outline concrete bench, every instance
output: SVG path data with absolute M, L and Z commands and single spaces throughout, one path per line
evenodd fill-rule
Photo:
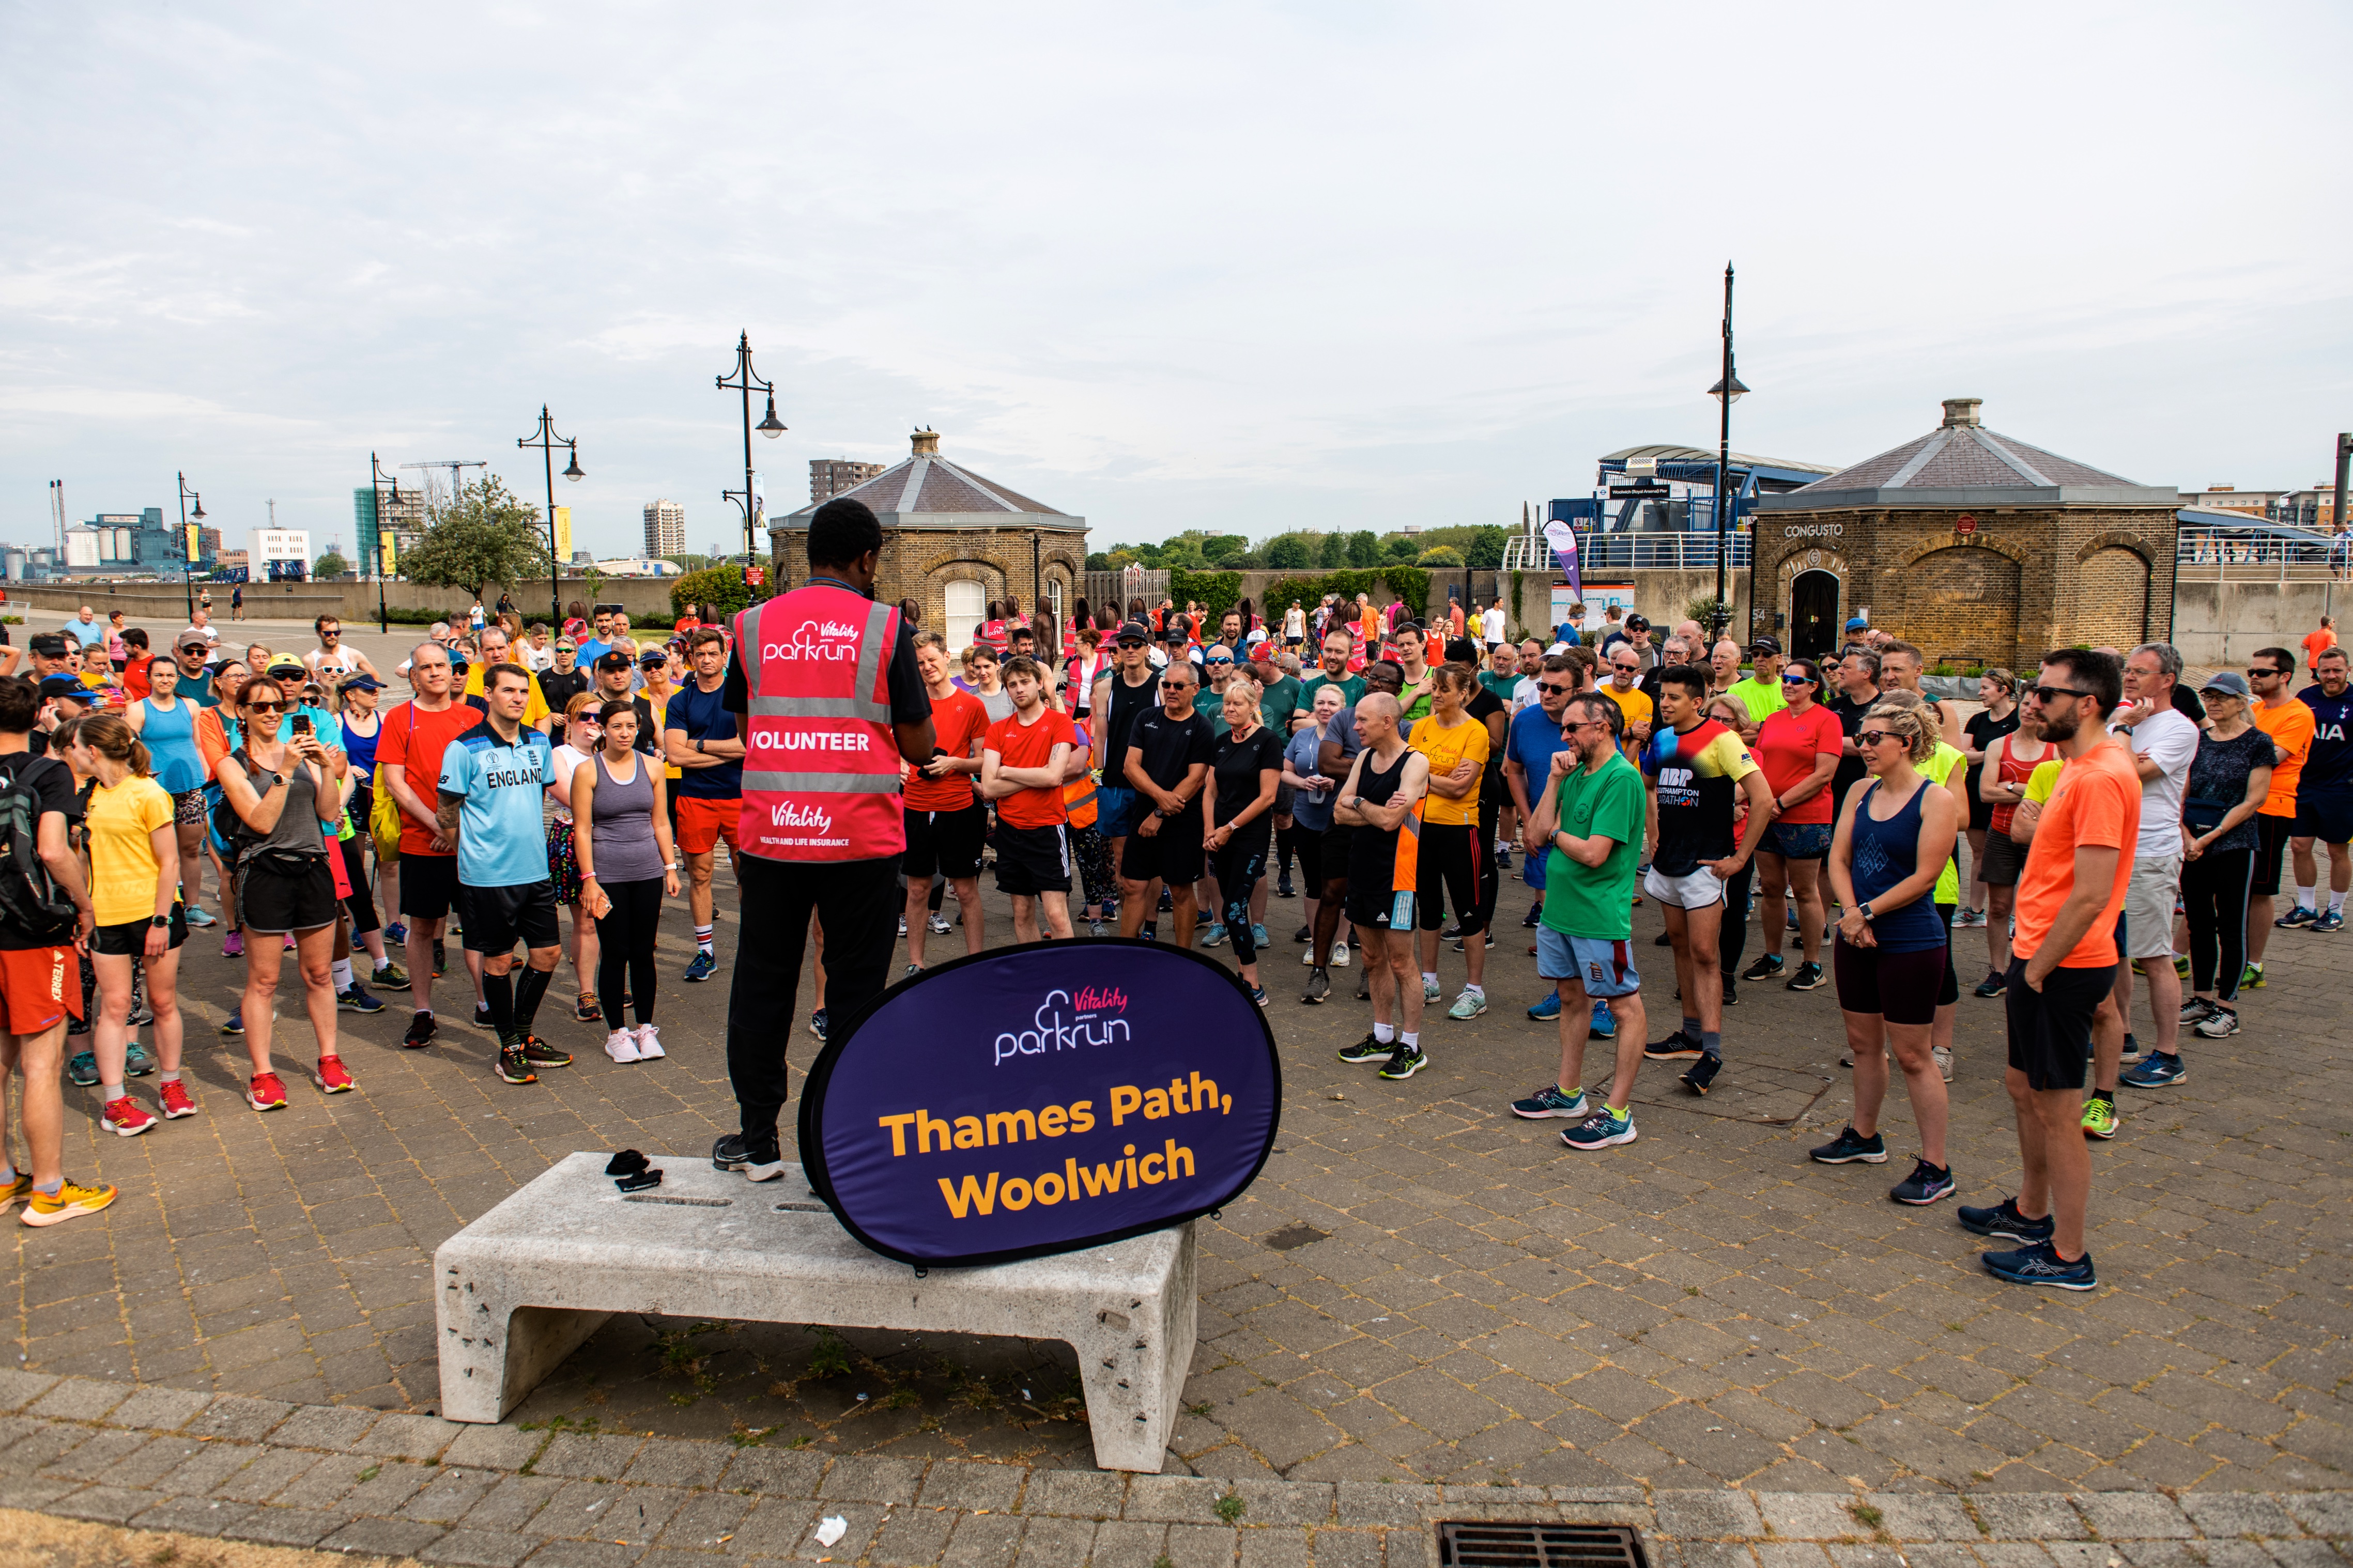
M 977 1268 L 916 1270 L 864 1248 L 836 1222 L 794 1163 L 779 1180 L 755 1185 L 696 1156 L 654 1156 L 665 1174 L 661 1186 L 624 1196 L 604 1173 L 607 1153 L 571 1154 L 436 1250 L 442 1416 L 454 1421 L 499 1422 L 614 1312 L 1062 1340 L 1076 1351 L 1098 1464 L 1107 1469 L 1159 1472 L 1197 1335 L 1197 1248 L 1192 1224 L 1085 1251 Z

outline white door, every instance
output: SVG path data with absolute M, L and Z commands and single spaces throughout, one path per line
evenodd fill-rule
M 986 598 L 984 585 L 969 580 L 946 583 L 944 589 L 945 625 L 944 633 L 952 657 L 959 654 L 973 642 L 975 629 L 985 618 Z

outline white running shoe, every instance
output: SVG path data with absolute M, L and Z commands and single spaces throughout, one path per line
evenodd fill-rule
M 1349 961 L 1349 946 L 1344 942 L 1335 942 L 1331 952 L 1330 965 L 1334 967 L 1346 967 Z
M 657 1059 L 664 1058 L 666 1054 L 659 1043 L 658 1026 L 649 1024 L 638 1026 L 633 1033 L 639 1059 Z
M 632 1063 L 642 1058 L 636 1035 L 625 1028 L 616 1028 L 608 1037 L 604 1047 L 607 1055 L 617 1063 Z

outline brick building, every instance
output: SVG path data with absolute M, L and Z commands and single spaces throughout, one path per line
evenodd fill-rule
M 2123 647 L 2169 637 L 2178 490 L 2138 484 L 1981 427 L 1978 398 L 1947 399 L 1941 426 L 1913 441 L 1786 494 L 1759 498 L 1756 520 L 1750 633 L 1774 632 L 1791 653 L 1817 655 L 1837 647 L 1845 619 L 1866 612 L 1873 625 L 1920 647 L 1931 663 L 1947 658 L 2030 668 L 2051 647 L 2079 643 Z
M 989 601 L 1014 597 L 1027 615 L 1041 602 L 1066 621 L 1072 613 L 1086 554 L 1086 521 L 1041 504 L 964 468 L 940 455 L 937 433 L 922 429 L 913 434 L 911 458 L 844 491 L 867 503 L 883 525 L 886 541 L 874 587 L 878 599 L 916 601 L 921 626 L 944 631 L 954 649 L 968 645 Z M 814 503 L 770 524 L 776 580 L 780 590 L 807 580 L 807 531 Z

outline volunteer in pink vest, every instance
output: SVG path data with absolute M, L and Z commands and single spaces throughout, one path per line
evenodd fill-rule
M 935 745 L 930 701 L 916 662 L 912 629 L 898 610 L 871 597 L 884 532 L 867 505 L 845 495 L 826 502 L 812 514 L 807 536 L 810 574 L 804 585 L 740 613 L 723 695 L 745 741 L 736 867 L 743 930 L 761 936 L 739 944 L 729 1004 L 726 1058 L 742 1128 L 713 1145 L 712 1163 L 763 1182 L 783 1173 L 776 1124 L 788 1093 L 785 1053 L 794 1010 L 812 912 L 823 927 L 826 1004 L 832 1017 L 849 1017 L 883 989 L 895 949 L 895 921 L 902 903 L 896 879 L 904 842 L 900 763 L 928 762 Z

